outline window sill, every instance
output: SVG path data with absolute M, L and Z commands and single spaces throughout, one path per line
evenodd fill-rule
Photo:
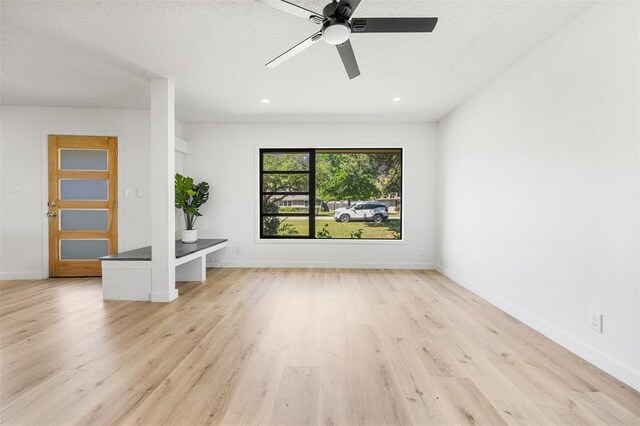
M 272 243 L 277 244 L 362 244 L 381 245 L 379 244 L 388 245 L 406 245 L 407 243 L 405 239 L 395 240 L 373 239 L 294 239 L 268 239 L 256 238 L 255 241 L 258 244 L 268 244 Z

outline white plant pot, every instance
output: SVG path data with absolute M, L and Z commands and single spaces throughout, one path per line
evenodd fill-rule
M 197 240 L 197 230 L 182 230 L 182 238 L 181 238 L 183 243 L 195 243 Z

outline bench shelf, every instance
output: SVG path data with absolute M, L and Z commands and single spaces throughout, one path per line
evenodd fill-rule
M 150 301 L 152 285 L 152 259 L 151 246 L 144 247 L 100 258 L 102 266 L 102 277 L 103 299 L 108 300 L 121 300 Z M 227 246 L 227 239 L 201 239 L 194 243 L 186 244 L 176 239 L 175 253 L 176 281 L 204 281 L 206 277 L 206 256 Z

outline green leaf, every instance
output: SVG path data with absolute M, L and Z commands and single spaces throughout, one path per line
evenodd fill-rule
M 175 207 L 184 211 L 187 229 L 191 229 L 196 218 L 203 215 L 197 209 L 209 199 L 209 186 L 207 182 L 201 182 L 195 185 L 193 178 L 175 174 Z

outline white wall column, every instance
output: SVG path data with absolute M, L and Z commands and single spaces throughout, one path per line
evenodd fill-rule
M 151 201 L 152 249 L 152 285 L 151 302 L 170 302 L 178 297 L 178 292 L 175 286 L 175 211 L 174 202 L 175 194 L 174 185 L 175 163 L 175 90 L 174 83 L 168 79 L 151 79 L 151 86 Z

